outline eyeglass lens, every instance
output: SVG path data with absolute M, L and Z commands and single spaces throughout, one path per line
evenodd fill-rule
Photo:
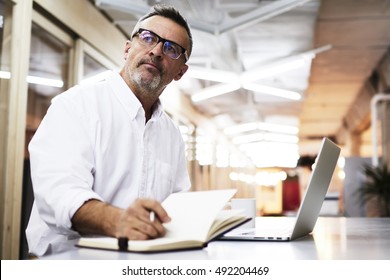
M 163 43 L 163 53 L 174 59 L 178 59 L 180 56 L 182 52 L 181 47 L 175 43 L 164 39 L 155 34 L 150 31 L 145 30 L 141 30 L 138 32 L 138 36 L 141 42 L 145 45 L 151 48 L 155 47 L 161 40 Z

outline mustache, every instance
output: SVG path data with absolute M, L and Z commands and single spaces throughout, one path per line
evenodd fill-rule
M 141 59 L 138 63 L 138 67 L 143 64 L 152 64 L 161 72 L 163 72 L 163 67 L 161 63 L 156 59 L 152 58 L 145 58 Z

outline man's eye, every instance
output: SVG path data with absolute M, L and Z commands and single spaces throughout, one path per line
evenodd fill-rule
M 167 51 L 171 52 L 175 52 L 175 49 L 171 46 L 173 45 L 170 45 L 167 47 Z
M 169 51 L 171 53 L 176 53 L 174 54 L 180 53 L 180 52 L 177 46 L 176 47 L 173 43 L 169 42 L 166 42 L 166 46 L 165 46 L 167 51 Z
M 149 35 L 143 35 L 142 37 L 143 41 L 147 42 L 148 43 L 152 43 L 156 40 L 155 39 L 153 36 Z

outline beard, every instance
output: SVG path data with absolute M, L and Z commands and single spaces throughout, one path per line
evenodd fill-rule
M 152 92 L 159 91 L 159 90 L 162 86 L 162 77 L 164 73 L 164 72 L 161 65 L 158 61 L 153 61 L 152 59 L 153 64 L 158 68 L 158 72 L 157 74 L 149 72 L 149 70 L 141 69 L 142 64 L 149 62 L 149 60 L 147 59 L 141 59 L 136 65 L 137 65 L 137 67 L 131 70 L 128 67 L 128 75 L 139 88 L 143 91 L 147 91 Z M 148 73 L 144 73 L 145 70 Z
M 162 76 L 158 75 L 153 76 L 151 80 L 149 79 L 145 79 L 140 71 L 134 71 L 130 73 L 130 76 L 135 83 L 141 88 L 145 90 L 152 91 L 159 89 L 161 81 L 161 77 Z

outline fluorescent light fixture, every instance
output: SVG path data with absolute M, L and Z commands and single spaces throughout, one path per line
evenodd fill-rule
M 240 145 L 240 150 L 244 152 L 247 156 L 251 158 L 256 167 L 285 167 L 292 168 L 296 167 L 299 157 L 298 148 L 297 144 L 286 143 L 264 142 L 259 142 L 255 143 L 249 143 Z
M 301 95 L 299 93 L 287 90 L 262 85 L 255 83 L 245 83 L 244 85 L 243 83 L 243 88 L 253 91 L 261 93 L 284 98 L 292 100 L 299 100 L 301 99 Z
M 262 142 L 266 141 L 273 142 L 288 143 L 295 144 L 299 142 L 299 140 L 298 136 L 294 135 L 290 135 L 274 133 L 256 133 L 252 134 L 244 135 L 233 137 L 231 141 L 235 144 L 241 144 L 255 142 Z
M 257 168 L 269 168 L 273 167 L 288 168 L 294 168 L 298 165 L 297 164 L 298 159 L 294 158 L 284 157 L 286 158 L 266 158 L 254 160 L 254 163 Z
M 291 100 L 300 100 L 301 96 L 299 93 L 287 90 L 262 85 L 255 83 L 247 83 L 242 86 L 238 83 L 222 83 L 224 84 L 219 84 L 208 87 L 196 93 L 191 96 L 191 100 L 196 103 L 207 99 L 228 93 L 237 90 L 242 87 L 248 90 L 279 97 Z
M 299 131 L 298 127 L 289 125 L 283 125 L 264 122 L 249 122 L 251 123 L 246 123 L 228 127 L 224 129 L 224 133 L 227 135 L 232 135 L 250 131 L 259 130 L 274 132 L 284 133 L 291 134 L 297 134 Z
M 0 78 L 3 79 L 10 79 L 11 77 L 11 73 L 7 71 L 0 71 Z
M 188 70 L 185 75 L 186 77 L 190 77 L 198 79 L 211 81 L 223 83 L 238 83 L 239 81 L 239 76 L 235 73 L 233 72 L 214 69 L 195 67 L 196 66 L 191 66 Z
M 269 77 L 275 76 L 279 74 L 303 67 L 307 62 L 306 61 L 303 57 L 300 57 L 300 58 L 273 65 L 272 65 L 268 67 L 262 67 L 261 69 L 249 71 L 243 73 L 240 78 L 243 83 L 250 82 L 251 82 Z
M 291 100 L 301 100 L 301 94 L 296 92 L 258 84 L 257 83 L 247 82 L 243 84 L 236 81 L 238 76 L 234 75 L 230 77 L 232 78 L 225 79 L 230 82 L 214 85 L 206 88 L 196 93 L 191 96 L 191 100 L 196 103 L 207 99 L 228 93 L 237 90 L 241 88 L 252 91 L 283 98 Z M 219 80 L 220 81 L 224 80 L 221 78 L 210 78 L 209 80 L 215 81 Z M 206 71 L 204 74 L 207 76 Z M 211 76 L 214 74 L 210 74 Z M 225 76 L 228 77 L 229 75 Z
M 237 137 L 232 138 L 232 142 L 235 144 L 240 144 L 254 142 L 259 142 L 264 140 L 264 134 L 262 133 L 256 133 L 252 134 L 239 136 L 235 136 Z
M 243 83 L 251 82 L 269 77 L 275 76 L 279 74 L 303 67 L 312 61 L 312 60 L 317 54 L 331 49 L 333 45 L 325 45 L 318 48 L 312 50 L 288 57 L 277 62 L 269 65 L 249 71 L 245 72 L 241 74 L 240 79 Z
M 318 53 L 326 51 L 333 47 L 330 45 L 326 45 L 321 47 L 286 58 L 274 64 L 263 67 L 253 70 L 245 72 L 240 75 L 233 72 L 207 68 L 196 67 L 192 67 L 186 72 L 186 76 L 189 77 L 223 83 L 231 83 L 235 85 L 230 88 L 226 85 L 221 86 L 221 88 L 215 87 L 210 87 L 210 91 L 218 91 L 214 94 L 209 92 L 209 88 L 205 88 L 204 92 L 193 95 L 192 100 L 194 102 L 200 101 L 230 92 L 241 87 L 252 91 L 275 96 L 292 100 L 301 100 L 301 94 L 296 92 L 286 90 L 257 84 L 253 82 L 264 78 L 274 76 L 303 66 L 310 62 Z
M 224 132 L 226 135 L 230 135 L 242 133 L 244 132 L 256 130 L 258 127 L 258 123 L 254 122 L 250 122 L 252 123 L 246 123 L 233 126 L 225 128 L 224 131 Z
M 34 76 L 27 76 L 27 82 L 31 84 L 35 84 L 49 86 L 58 88 L 62 88 L 64 84 L 62 80 L 45 78 Z
M 285 143 L 290 143 L 297 144 L 299 141 L 299 137 L 294 135 L 290 135 L 271 133 L 265 133 L 264 136 L 264 141 L 278 142 Z
M 237 83 L 225 83 L 223 84 L 219 84 L 212 86 L 206 88 L 195 94 L 191 96 L 191 100 L 196 103 L 210 98 L 225 94 L 239 89 L 241 84 Z
M 277 1 L 264 1 L 268 4 L 264 5 L 259 5 L 255 8 L 249 9 L 248 12 L 238 16 L 225 18 L 217 27 L 215 34 L 219 34 L 236 28 L 240 28 L 240 29 L 251 26 L 255 23 L 265 21 L 276 16 L 286 12 L 311 0 L 281 0 Z M 218 3 L 221 2 L 226 2 L 224 1 L 217 1 L 218 5 L 222 6 L 224 9 L 227 5 L 231 6 L 232 4 Z M 228 2 L 244 2 L 242 1 L 225 1 Z M 251 2 L 256 2 L 254 1 L 248 1 Z
M 280 154 L 289 151 L 293 152 L 293 154 L 298 154 L 298 145 L 295 143 L 290 143 L 270 142 L 256 142 L 252 143 L 245 143 L 240 145 L 239 147 L 240 151 L 249 152 L 250 152 L 254 155 L 257 153 L 253 153 L 254 150 L 261 151 L 265 153 L 266 154 L 268 154 L 272 152 L 277 151 L 276 154 Z
M 270 123 L 263 122 L 259 122 L 258 124 L 257 122 L 258 128 L 259 130 L 263 130 L 266 131 L 283 133 L 292 134 L 298 134 L 299 130 L 298 127 L 289 125 L 274 124 Z
M 61 80 L 57 79 L 44 78 L 35 76 L 27 76 L 26 81 L 31 84 L 35 84 L 53 87 L 60 88 L 62 88 L 64 84 L 65 83 Z M 10 79 L 11 77 L 11 73 L 7 71 L 0 71 L 0 78 L 6 79 Z

